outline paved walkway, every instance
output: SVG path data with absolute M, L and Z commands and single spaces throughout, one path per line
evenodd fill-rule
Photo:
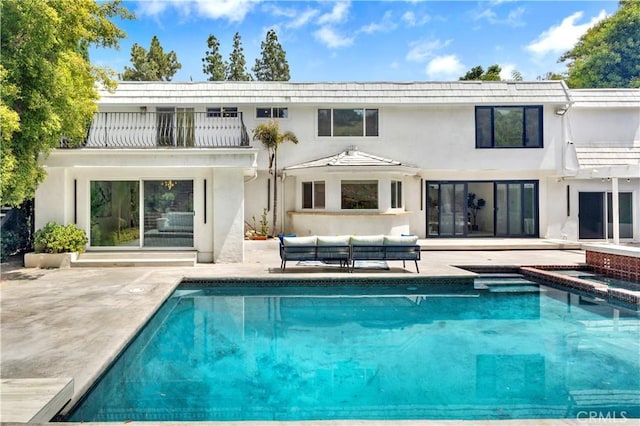
M 58 270 L 47 270 L 3 267 L 0 285 L 0 302 L 1 350 L 0 369 L 3 379 L 42 378 L 74 378 L 73 404 L 85 392 L 174 289 L 183 277 L 204 278 L 229 277 L 291 277 L 336 276 L 345 277 L 346 273 L 332 269 L 297 267 L 293 264 L 283 273 L 280 269 L 277 241 L 246 241 L 244 264 L 202 264 L 188 268 L 167 267 L 159 268 L 140 267 L 120 268 L 77 268 Z M 535 250 L 463 251 L 424 251 L 420 265 L 420 276 L 453 276 L 470 274 L 456 267 L 462 265 L 512 265 L 579 264 L 585 261 L 584 252 L 577 250 Z M 402 269 L 402 262 L 392 262 L 390 271 L 355 271 L 353 276 L 383 275 L 387 277 L 416 275 L 411 261 Z M 562 419 L 553 424 L 580 424 Z M 529 424 L 552 424 L 537 421 Z M 368 425 L 382 423 L 369 421 Z M 429 422 L 407 422 L 415 424 Z M 520 421 L 511 424 L 524 424 Z

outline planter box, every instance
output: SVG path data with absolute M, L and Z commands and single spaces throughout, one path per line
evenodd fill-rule
M 30 268 L 70 268 L 72 262 L 76 261 L 78 257 L 78 252 L 74 252 L 70 253 L 58 253 L 54 254 L 50 253 L 26 253 L 24 256 L 24 261 L 25 267 Z

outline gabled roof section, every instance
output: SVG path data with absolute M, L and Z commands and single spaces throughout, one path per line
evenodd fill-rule
M 573 107 L 596 108 L 600 107 L 617 108 L 621 108 L 632 107 L 640 109 L 640 89 L 573 89 L 569 90 L 569 94 L 573 102 Z
M 322 82 L 310 83 L 249 81 L 249 82 L 224 81 L 220 82 L 119 82 L 116 92 L 101 91 L 99 104 L 108 105 L 136 105 L 153 104 L 157 105 L 202 104 L 287 104 L 339 105 L 344 104 L 372 105 L 425 104 L 437 105 L 450 104 L 490 104 L 494 105 L 513 104 L 565 104 L 570 103 L 567 87 L 563 81 L 494 81 L 488 82 L 476 81 L 428 82 Z
M 387 168 L 418 169 L 414 166 L 394 160 L 381 157 L 371 154 L 359 151 L 356 147 L 352 147 L 347 150 L 336 155 L 326 157 L 287 167 L 284 170 L 288 171 L 327 167 L 328 168 L 341 168 L 353 170 L 360 168 L 380 168 L 389 169 Z

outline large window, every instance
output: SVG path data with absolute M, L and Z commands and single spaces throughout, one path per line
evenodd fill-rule
M 476 119 L 476 148 L 542 148 L 542 106 L 503 106 L 499 107 L 487 106 L 478 106 L 475 111 Z
M 378 109 L 370 109 L 357 108 L 353 109 L 318 109 L 318 136 L 332 136 L 336 137 L 349 136 L 358 136 L 375 137 L 379 135 L 379 113 Z
M 317 181 L 315 182 L 302 182 L 302 197 L 303 201 L 302 206 L 303 209 L 325 209 L 325 181 Z
M 341 182 L 341 209 L 378 209 L 378 181 L 374 180 L 345 180 Z

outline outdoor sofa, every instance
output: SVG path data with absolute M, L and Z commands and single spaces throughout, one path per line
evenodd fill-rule
M 280 237 L 280 248 L 281 270 L 285 270 L 287 261 L 315 261 L 328 263 L 338 262 L 341 267 L 347 267 L 351 272 L 355 267 L 357 261 L 403 261 L 403 268 L 406 261 L 414 261 L 417 273 L 419 271 L 418 262 L 421 258 L 420 247 L 417 243 L 417 236 L 409 235 L 396 236 L 384 235 L 350 236 L 304 236 L 286 235 Z

